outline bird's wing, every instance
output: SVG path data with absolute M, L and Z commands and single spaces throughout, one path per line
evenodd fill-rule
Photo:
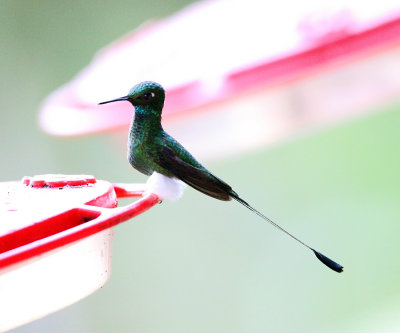
M 194 166 L 184 161 L 179 157 L 175 153 L 170 147 L 164 146 L 160 155 L 159 160 L 160 166 L 172 173 L 177 178 L 199 191 L 214 198 L 226 201 L 231 200 L 231 196 L 236 194 L 230 186 L 206 170 Z

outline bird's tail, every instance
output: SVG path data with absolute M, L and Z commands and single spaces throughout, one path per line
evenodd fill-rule
M 328 267 L 335 271 L 339 273 L 343 271 L 343 267 L 337 263 L 311 247 L 284 229 L 273 221 L 257 210 L 240 197 L 233 191 L 230 193 L 231 197 L 253 212 L 255 213 L 266 221 L 298 242 L 312 251 L 320 261 Z

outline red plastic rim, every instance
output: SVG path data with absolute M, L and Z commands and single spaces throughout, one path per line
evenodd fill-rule
M 87 203 L 80 206 L 74 207 L 55 215 L 0 236 L 0 270 L 33 258 L 90 236 L 109 228 L 113 227 L 138 215 L 143 213 L 161 201 L 156 194 L 147 195 L 132 203 L 124 207 L 110 208 L 100 207 L 105 204 L 111 207 L 108 201 L 113 202 L 116 195 L 112 186 L 111 191 L 100 198 L 94 199 Z M 135 190 L 118 185 L 117 196 L 121 197 L 134 196 L 138 197 L 142 195 L 143 191 L 139 190 L 137 185 Z M 25 178 L 22 183 L 27 186 Z

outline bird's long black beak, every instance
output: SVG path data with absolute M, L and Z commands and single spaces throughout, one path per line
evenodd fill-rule
M 112 100 L 101 102 L 100 101 L 99 105 L 110 103 L 113 102 L 122 101 L 126 101 L 128 100 L 128 96 L 124 96 L 124 97 L 117 98 Z

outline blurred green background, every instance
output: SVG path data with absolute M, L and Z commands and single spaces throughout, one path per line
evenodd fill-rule
M 254 332 L 396 332 L 400 331 L 399 243 L 400 193 L 399 158 L 400 130 L 400 103 L 393 103 L 380 112 L 269 149 L 217 162 L 207 162 L 208 166 L 250 202 L 291 231 L 345 266 L 344 274 L 333 273 L 312 258 L 312 254 L 235 203 L 218 202 L 189 189 L 179 202 L 159 205 L 147 213 L 115 229 L 112 277 L 102 289 L 74 305 L 12 331 L 17 333 L 28 332 Z M 0 113 L 1 181 L 21 179 L 25 175 L 48 173 L 90 173 L 101 179 L 117 182 L 143 182 L 145 178 L 130 168 L 125 158 L 125 144 L 121 144 L 117 133 L 65 139 L 46 136 L 37 126 L 37 116 L 40 103 L 52 91 L 69 80 L 88 63 L 97 50 L 151 18 L 161 18 L 174 12 L 190 2 L 179 0 L 162 2 L 144 1 L 3 1 L 0 5 Z

